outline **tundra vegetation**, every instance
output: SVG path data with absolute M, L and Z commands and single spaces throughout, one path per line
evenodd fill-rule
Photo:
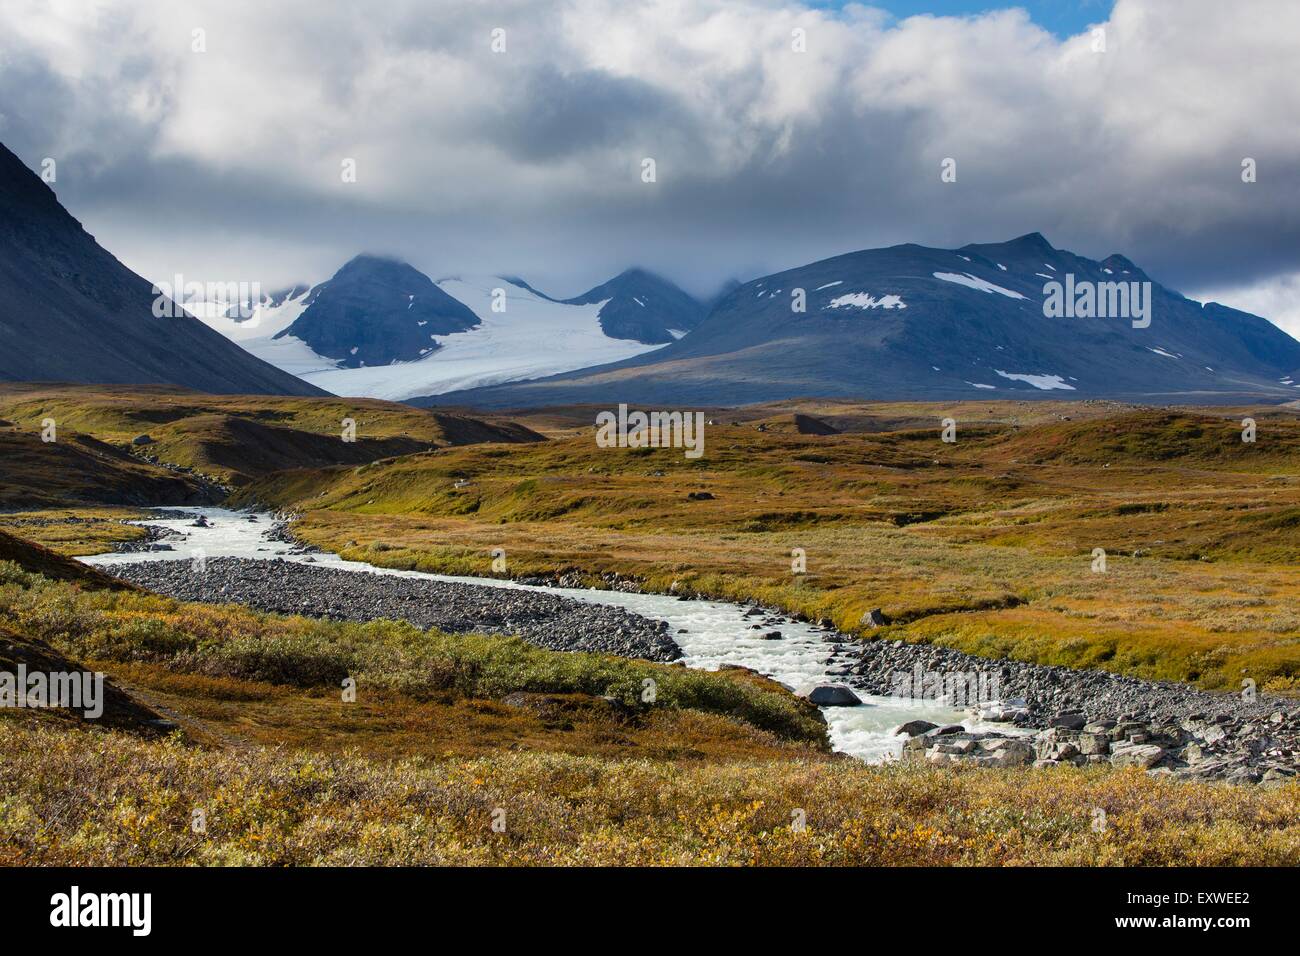
M 813 864 L 1293 864 L 1300 860 L 1300 783 L 1251 788 L 1162 780 L 1132 768 L 1006 769 L 895 764 L 871 768 L 829 753 L 820 715 L 779 685 L 746 671 L 696 672 L 678 666 L 542 650 L 512 638 L 431 633 L 389 620 L 354 624 L 174 601 L 115 584 L 61 556 L 95 551 L 142 533 L 120 521 L 140 511 L 57 483 L 57 449 L 36 439 L 17 466 L 0 457 L 0 591 L 0 668 L 25 660 L 104 670 L 112 687 L 107 719 L 94 724 L 55 710 L 0 712 L 0 862 L 11 864 L 630 863 Z M 163 389 L 124 393 L 0 386 L 0 416 L 23 443 L 52 414 L 68 440 L 84 439 L 86 474 L 113 485 L 124 469 L 234 489 L 234 503 L 293 510 L 301 539 L 377 565 L 487 575 L 567 577 L 607 586 L 610 571 L 647 589 L 766 601 L 872 639 L 930 641 L 980 653 L 1181 680 L 1228 693 L 1248 675 L 1264 690 L 1295 693 L 1300 623 L 1294 567 L 1300 548 L 1300 426 L 1292 409 L 1140 409 L 1106 403 L 976 403 L 948 406 L 812 403 L 711 412 L 705 456 L 689 461 L 676 449 L 599 449 L 594 440 L 595 409 L 552 410 L 484 423 L 369 401 L 357 439 L 425 441 L 431 449 L 320 462 L 311 438 L 293 444 L 295 464 L 252 455 L 226 427 L 232 420 L 332 438 L 350 403 L 335 399 L 220 399 Z M 957 420 L 958 442 L 938 441 L 943 417 Z M 1256 418 L 1257 442 L 1241 442 L 1241 418 Z M 792 575 L 791 549 L 805 550 L 807 573 Z M 883 627 L 860 623 L 870 609 L 884 609 Z M 1105 573 L 1091 571 L 1096 547 L 1108 552 Z M 356 702 L 342 700 L 343 678 L 356 681 Z M 653 704 L 639 694 L 648 677 L 658 686 Z M 493 571 L 493 549 L 505 549 L 506 569 Z M 131 445 L 144 432 L 159 445 Z
M 1300 665 L 1300 420 L 1293 409 L 1141 409 L 1107 403 L 981 403 L 962 406 L 816 406 L 817 420 L 841 428 L 839 434 L 805 434 L 807 417 L 750 408 L 759 419 L 710 426 L 705 457 L 687 461 L 678 450 L 597 448 L 589 427 L 560 429 L 552 419 L 529 423 L 556 436 L 549 442 L 517 446 L 469 445 L 349 467 L 277 473 L 242 487 L 235 500 L 294 511 L 298 537 L 351 558 L 399 568 L 492 576 L 492 549 L 505 549 L 509 576 L 571 577 L 601 587 L 611 572 L 651 590 L 763 601 L 869 638 L 935 642 L 987 657 L 1109 669 L 1139 677 L 1185 681 L 1210 690 L 1234 691 L 1246 677 L 1268 692 L 1295 692 Z M 940 442 L 940 420 L 957 419 L 957 442 Z M 869 628 L 862 616 L 881 607 L 887 626 Z M 803 549 L 807 573 L 792 574 L 792 550 Z M 1256 420 L 1256 442 L 1242 442 L 1243 418 Z M 1098 547 L 1106 552 L 1105 571 L 1093 571 Z

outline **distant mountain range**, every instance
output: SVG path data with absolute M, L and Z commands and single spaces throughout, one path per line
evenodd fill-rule
M 575 298 L 557 300 L 516 277 L 454 277 L 436 282 L 404 262 L 362 254 L 349 261 L 332 278 L 312 287 L 302 285 L 263 296 L 248 318 L 198 309 L 207 324 L 266 361 L 336 394 L 403 400 L 415 396 L 535 378 L 629 358 L 679 339 L 703 320 L 705 307 L 675 285 L 644 270 L 631 269 Z
M 846 254 L 754 280 L 731 290 L 689 335 L 656 351 L 600 366 L 527 381 L 412 399 L 413 403 L 504 407 L 627 402 L 665 406 L 742 404 L 796 397 L 845 397 L 882 400 L 946 400 L 994 397 L 1122 398 L 1157 401 L 1227 401 L 1240 397 L 1300 399 L 1300 343 L 1264 319 L 1213 303 L 1203 305 L 1161 285 L 1120 254 L 1097 262 L 1054 247 L 1035 232 L 1008 242 L 945 250 L 910 244 Z M 1052 289 L 1058 304 L 1091 290 L 1093 308 L 1054 314 Z M 1135 313 L 1138 305 L 1149 307 L 1145 318 Z
M 186 313 L 156 317 L 153 284 L 130 271 L 97 243 L 60 204 L 52 190 L 15 155 L 0 144 L 0 380 L 99 383 L 172 383 L 211 393 L 320 394 L 320 389 L 252 356 Z
M 704 304 L 661 277 L 632 268 L 574 298 L 552 298 L 518 277 L 460 276 L 435 281 L 406 263 L 369 255 L 356 256 L 325 281 L 269 293 L 233 312 L 200 300 L 184 303 L 196 312 L 158 318 L 154 308 L 163 297 L 94 242 L 36 175 L 0 145 L 0 380 L 175 384 L 214 393 L 334 394 L 488 408 L 573 404 L 730 405 L 804 397 L 945 401 L 986 397 L 1116 398 L 1164 402 L 1300 399 L 1300 343 L 1262 318 L 1212 303 L 1201 304 L 1163 286 L 1122 255 L 1095 261 L 1054 247 L 1038 232 L 1002 243 L 939 249 L 910 244 L 850 253 L 728 287 Z

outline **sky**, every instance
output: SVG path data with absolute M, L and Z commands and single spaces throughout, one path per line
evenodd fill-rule
M 1062 38 L 1079 33 L 1093 24 L 1105 22 L 1114 0 L 1028 0 L 1014 5 L 1026 10 L 1037 25 Z M 957 17 L 979 15 L 1013 5 L 985 0 L 882 0 L 877 6 L 899 19 L 917 15 Z M 847 5 L 841 0 L 820 0 L 809 7 L 836 10 Z
M 1300 337 L 1300 83 L 1300 4 L 1276 0 L 1039 0 L 1008 7 L 989 0 L 882 0 L 878 5 L 770 0 L 376 0 L 363 4 L 325 0 L 6 0 L 0 7 L 0 140 L 36 169 L 52 158 L 60 200 L 110 252 L 151 280 L 259 283 L 264 290 L 324 279 L 361 251 L 401 257 L 432 276 L 515 274 L 554 296 L 574 296 L 634 264 L 662 273 L 694 294 L 841 253 L 907 241 L 948 248 L 1042 232 L 1054 245 L 1094 258 L 1122 252 L 1168 287 L 1263 314 Z M 955 160 L 956 182 L 940 180 L 946 159 Z

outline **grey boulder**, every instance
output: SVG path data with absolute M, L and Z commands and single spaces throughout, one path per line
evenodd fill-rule
M 802 697 L 819 706 L 857 706 L 862 704 L 861 699 L 849 688 L 843 685 L 835 684 L 809 684 L 801 688 L 796 692 L 798 696 Z
M 901 735 L 905 734 L 909 737 L 915 737 L 926 733 L 931 730 L 937 729 L 937 725 L 931 722 L 919 719 L 906 722 L 895 729 L 894 735 Z

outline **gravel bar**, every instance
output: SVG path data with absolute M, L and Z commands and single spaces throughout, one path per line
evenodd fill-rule
M 1019 698 L 1026 702 L 1023 724 L 1032 727 L 1049 727 L 1052 718 L 1063 712 L 1082 714 L 1086 719 L 1128 719 L 1148 721 L 1176 721 L 1191 717 L 1222 716 L 1240 720 L 1261 719 L 1277 711 L 1300 716 L 1300 702 L 1260 693 L 1252 700 L 1240 694 L 1207 692 L 1185 684 L 1144 680 L 1100 670 L 1039 665 L 1011 660 L 987 660 L 942 646 L 883 640 L 851 645 L 843 676 L 850 685 L 874 694 L 890 695 L 899 681 L 920 666 L 922 673 L 959 674 L 984 674 L 995 679 L 1001 699 Z
M 473 632 L 517 635 L 532 644 L 552 650 L 596 652 L 661 662 L 675 661 L 684 655 L 668 632 L 668 624 L 621 609 L 533 591 L 328 568 L 280 560 L 221 558 L 208 558 L 205 571 L 198 572 L 189 560 L 168 560 L 102 565 L 104 572 L 179 600 L 242 604 L 265 611 L 361 622 L 379 619 L 404 620 L 421 627 L 456 633 Z

